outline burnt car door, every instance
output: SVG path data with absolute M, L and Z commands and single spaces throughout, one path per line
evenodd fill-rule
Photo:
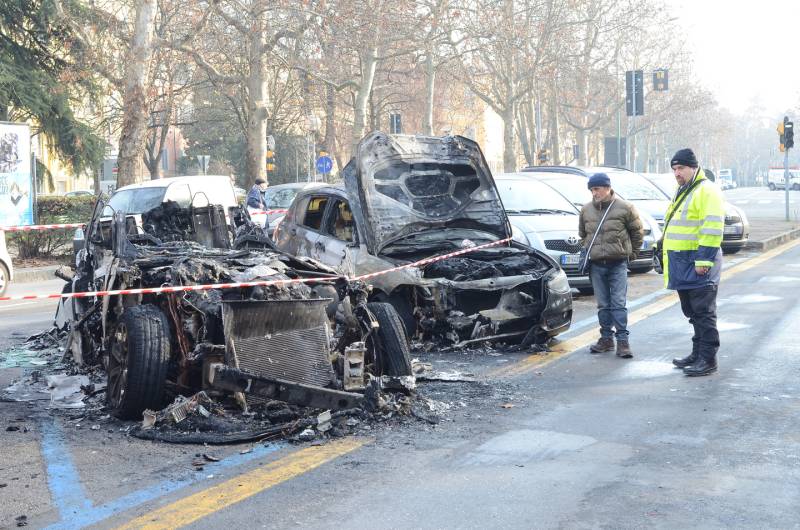
M 357 226 L 348 201 L 337 197 L 330 197 L 322 228 L 319 238 L 315 246 L 318 254 L 314 257 L 322 262 L 335 268 L 342 273 L 350 275 L 355 274 L 353 263 L 353 255 L 358 249 L 359 243 Z
M 287 246 L 283 250 L 295 255 L 309 257 L 320 260 L 320 232 L 322 228 L 327 206 L 330 200 L 329 196 L 325 194 L 314 194 L 303 199 L 295 212 L 295 219 L 289 220 L 286 228 L 288 235 Z

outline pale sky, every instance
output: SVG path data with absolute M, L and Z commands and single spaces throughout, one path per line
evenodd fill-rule
M 684 31 L 671 37 L 687 38 L 689 51 L 693 54 L 695 74 L 700 83 L 715 94 L 720 104 L 737 114 L 743 113 L 756 96 L 768 113 L 781 112 L 800 103 L 800 0 L 725 1 L 721 0 L 664 0 Z

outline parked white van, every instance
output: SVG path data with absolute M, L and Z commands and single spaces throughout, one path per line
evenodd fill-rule
M 784 180 L 784 168 L 770 168 L 768 174 L 768 186 L 770 190 L 784 189 L 785 185 Z M 789 169 L 790 177 L 790 190 L 800 190 L 800 169 Z

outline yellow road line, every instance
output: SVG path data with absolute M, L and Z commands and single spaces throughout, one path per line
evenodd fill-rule
M 168 505 L 128 522 L 119 529 L 172 529 L 182 527 L 252 496 L 258 493 L 316 468 L 327 462 L 357 449 L 371 440 L 361 438 L 348 438 L 335 441 L 322 446 L 307 447 L 278 460 L 265 465 Z
M 598 333 L 596 329 L 591 329 L 565 341 L 555 344 L 548 354 L 533 354 L 516 363 L 490 371 L 487 375 L 491 377 L 512 377 L 522 375 L 549 364 L 589 345 L 596 340 Z M 760 255 L 742 262 L 722 272 L 722 280 L 726 280 L 753 268 L 799 245 L 800 240 L 793 240 Z M 629 314 L 628 324 L 632 325 L 658 313 L 680 302 L 677 294 L 673 292 Z

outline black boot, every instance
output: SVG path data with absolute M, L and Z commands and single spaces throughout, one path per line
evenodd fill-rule
M 709 375 L 717 371 L 717 365 L 715 360 L 709 360 L 701 357 L 692 365 L 683 369 L 685 375 L 692 377 Z
M 683 358 L 676 358 L 672 360 L 672 364 L 677 368 L 685 368 L 692 365 L 697 362 L 698 358 L 698 354 L 694 352 L 691 354 Z

